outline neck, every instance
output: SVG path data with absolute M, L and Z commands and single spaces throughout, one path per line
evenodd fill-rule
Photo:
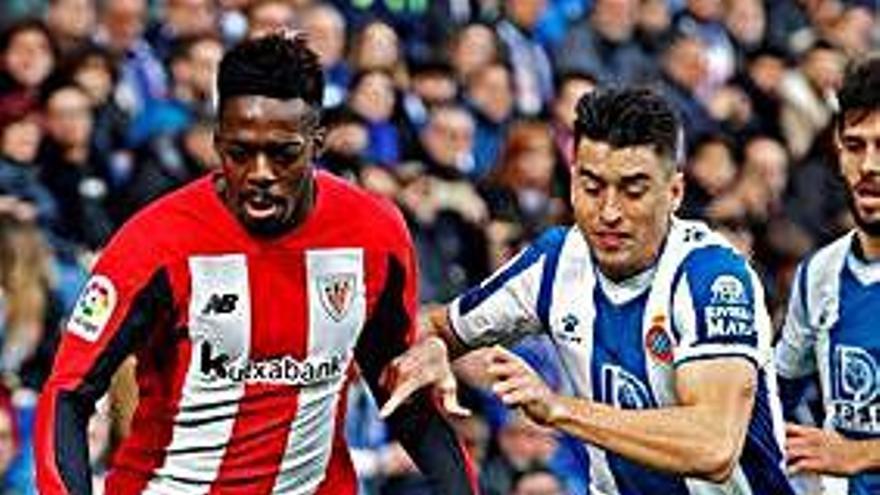
M 861 252 L 866 261 L 876 261 L 880 260 L 880 236 L 872 236 L 860 229 L 857 232 L 857 236 Z

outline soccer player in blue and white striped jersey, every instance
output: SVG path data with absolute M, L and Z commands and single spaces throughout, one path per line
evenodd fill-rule
M 678 220 L 672 215 L 682 199 L 684 184 L 677 166 L 681 152 L 681 123 L 668 102 L 648 89 L 607 89 L 584 96 L 578 105 L 572 187 L 576 226 L 550 230 L 481 285 L 472 288 L 430 319 L 433 333 L 386 369 L 386 385 L 395 390 L 382 410 L 386 414 L 414 390 L 430 383 L 449 403 L 452 390 L 447 361 L 473 348 L 511 341 L 530 333 L 544 333 L 551 338 L 577 394 L 573 398 L 554 393 L 523 361 L 502 348 L 496 348 L 486 369 L 494 379 L 493 390 L 508 406 L 521 408 L 535 422 L 556 428 L 584 440 L 589 454 L 590 493 L 615 495 L 650 494 L 793 494 L 784 470 L 782 417 L 776 390 L 771 341 L 771 328 L 760 281 L 741 254 L 702 223 Z
M 797 405 L 802 383 L 819 373 L 824 413 L 824 428 L 795 425 L 787 426 L 787 447 L 794 470 L 831 475 L 822 479 L 827 493 L 861 495 L 880 494 L 880 324 L 878 318 L 880 314 L 880 56 L 854 63 L 848 71 L 838 97 L 840 109 L 835 126 L 835 141 L 840 169 L 850 194 L 850 208 L 857 227 L 803 261 L 798 270 L 781 340 L 777 347 L 777 367 L 781 376 L 786 407 Z

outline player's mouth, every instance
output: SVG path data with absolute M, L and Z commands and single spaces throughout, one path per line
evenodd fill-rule
M 256 220 L 264 220 L 278 215 L 281 210 L 281 202 L 276 198 L 269 194 L 260 192 L 257 192 L 246 195 L 243 204 L 246 215 Z
M 621 249 L 623 245 L 629 237 L 629 236 L 621 232 L 611 231 L 600 231 L 602 232 L 597 232 L 592 236 L 596 248 L 603 251 L 613 251 Z
M 863 181 L 858 183 L 854 189 L 854 194 L 858 203 L 862 206 L 871 209 L 880 209 L 880 182 L 874 181 Z

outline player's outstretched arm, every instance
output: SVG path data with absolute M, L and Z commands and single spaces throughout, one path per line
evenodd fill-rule
M 648 467 L 673 473 L 719 482 L 729 478 L 743 447 L 756 389 L 756 373 L 753 365 L 743 358 L 720 358 L 686 363 L 679 368 L 676 377 L 676 390 L 681 405 L 667 408 L 633 410 L 621 409 L 579 398 L 556 395 L 520 357 L 497 347 L 488 372 L 496 379 L 492 389 L 508 407 L 520 407 L 537 423 L 556 428 Z
M 808 472 L 839 476 L 850 476 L 869 471 L 880 470 L 880 440 L 874 439 L 859 440 L 849 439 L 834 431 L 814 427 L 790 424 L 786 426 L 786 453 L 792 472 Z
M 470 468 L 470 463 L 453 430 L 440 413 L 428 391 L 412 389 L 397 404 L 393 411 L 387 410 L 386 420 L 393 437 L 398 440 L 427 479 L 437 494 L 458 494 L 467 495 L 477 493 L 475 478 Z M 396 377 L 389 369 L 389 363 L 406 351 L 415 334 L 415 316 L 414 265 L 389 255 L 385 286 L 371 317 L 365 325 L 356 347 L 355 356 L 365 380 L 379 405 L 388 402 Z M 424 346 L 415 346 L 429 351 L 423 357 L 428 360 L 421 365 L 431 368 L 442 368 L 441 360 L 447 367 L 445 347 L 423 342 Z M 454 395 L 454 381 L 445 383 Z

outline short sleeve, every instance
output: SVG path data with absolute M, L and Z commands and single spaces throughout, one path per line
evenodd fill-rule
M 757 366 L 760 362 L 758 349 L 760 322 L 768 320 L 757 313 L 764 310 L 764 306 L 756 301 L 756 284 L 760 283 L 751 271 L 743 258 L 730 249 L 718 245 L 699 249 L 690 254 L 683 264 L 675 284 L 673 296 L 673 319 L 678 338 L 674 356 L 675 366 L 697 359 L 740 356 L 748 359 Z
M 775 362 L 777 371 L 780 376 L 789 379 L 795 379 L 814 374 L 817 370 L 814 348 L 816 341 L 816 331 L 809 322 L 807 299 L 807 262 L 803 262 L 798 268 L 796 274 L 781 336 L 775 350 Z
M 528 334 L 539 332 L 542 328 L 540 308 L 549 291 L 541 288 L 553 277 L 547 277 L 544 271 L 553 270 L 567 230 L 559 228 L 547 232 L 479 285 L 470 289 L 450 304 L 449 314 L 453 330 L 466 347 L 475 347 L 516 340 Z

